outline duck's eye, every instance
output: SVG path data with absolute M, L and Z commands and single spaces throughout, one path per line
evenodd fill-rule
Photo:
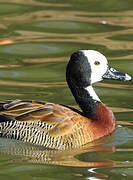
M 95 61 L 94 64 L 96 65 L 100 65 L 100 62 L 99 61 Z

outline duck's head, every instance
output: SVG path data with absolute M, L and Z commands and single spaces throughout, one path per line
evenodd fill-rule
M 67 66 L 66 76 L 67 78 L 67 82 L 71 81 L 69 80 L 73 81 L 74 84 L 79 87 L 84 87 L 84 88 L 91 85 L 96 82 L 98 82 L 104 79 L 112 79 L 116 80 L 127 81 L 131 80 L 131 76 L 125 73 L 120 72 L 110 67 L 107 60 L 105 56 L 99 52 L 94 50 L 81 50 L 72 54 L 69 62 Z

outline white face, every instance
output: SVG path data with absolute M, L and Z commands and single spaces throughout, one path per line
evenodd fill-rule
M 90 63 L 92 73 L 91 74 L 91 84 L 93 84 L 94 83 L 102 80 L 102 76 L 106 73 L 108 66 L 108 62 L 105 56 L 98 52 L 99 51 L 91 50 L 82 50 L 82 51 L 87 58 L 88 60 L 89 65 Z

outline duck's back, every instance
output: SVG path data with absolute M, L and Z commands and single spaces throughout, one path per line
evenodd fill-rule
M 14 101 L 4 102 L 0 104 L 1 111 L 0 116 L 0 133 L 1 137 L 11 138 L 24 141 L 25 142 L 29 142 L 34 144 L 41 145 L 48 148 L 59 149 L 63 149 L 76 148 L 94 140 L 107 135 L 113 131 L 115 127 L 114 127 L 113 117 L 107 117 L 110 116 L 107 111 L 105 114 L 106 118 L 105 117 L 103 123 L 101 118 L 97 118 L 99 113 L 105 109 L 104 105 L 100 106 L 102 107 L 96 114 L 93 120 L 89 119 L 70 109 L 61 105 L 46 102 L 36 101 L 22 101 L 18 100 Z M 108 118 L 112 119 L 108 123 Z M 112 128 L 107 128 L 109 126 Z

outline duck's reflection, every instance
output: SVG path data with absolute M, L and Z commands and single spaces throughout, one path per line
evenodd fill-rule
M 81 167 L 88 167 L 92 168 L 105 167 L 133 167 L 133 162 L 125 160 L 125 158 L 121 158 L 121 161 L 117 161 L 116 157 L 114 162 L 113 157 L 118 153 L 125 153 L 125 149 L 121 148 L 120 149 L 121 145 L 126 143 L 132 141 L 133 135 L 133 131 L 125 127 L 124 128 L 120 127 L 114 132 L 112 136 L 109 136 L 96 141 L 90 143 L 86 145 L 79 149 L 62 150 L 55 150 L 47 149 L 43 148 L 45 147 L 28 144 L 15 140 L 8 139 L 4 138 L 0 138 L 0 155 L 5 154 L 16 156 L 15 157 L 14 161 L 19 161 L 19 163 L 23 163 L 23 162 L 39 164 L 58 165 L 62 166 Z M 133 149 L 131 148 L 126 148 L 126 151 L 133 151 Z
M 3 154 L 7 154 L 14 155 L 19 157 L 19 162 L 37 163 L 42 164 L 59 165 L 64 166 L 83 167 L 100 167 L 115 166 L 116 164 L 114 161 L 108 160 L 103 159 L 100 152 L 105 153 L 113 152 L 115 151 L 115 147 L 108 147 L 102 146 L 100 142 L 97 142 L 89 144 L 85 146 L 80 149 L 66 150 L 63 151 L 57 150 L 44 149 L 44 147 L 36 146 L 35 145 L 27 144 L 13 140 L 7 139 L 2 138 L 1 140 L 0 138 L 0 153 Z M 15 161 L 18 161 L 18 158 L 16 158 Z
M 44 165 L 55 165 L 60 166 L 59 169 L 64 167 L 62 166 L 67 166 L 72 168 L 77 167 L 75 170 L 76 171 L 74 175 L 75 177 L 84 176 L 84 174 L 78 172 L 79 168 L 85 168 L 87 171 L 85 175 L 87 179 L 91 179 L 91 177 L 102 178 L 108 178 L 109 174 L 104 172 L 104 168 L 125 167 L 133 167 L 133 163 L 132 162 L 122 161 L 116 161 L 110 160 L 109 155 L 113 153 L 115 154 L 117 152 L 124 151 L 121 149 L 116 149 L 114 145 L 104 145 L 109 143 L 107 137 L 107 142 L 105 137 L 103 139 L 99 141 L 93 142 L 85 146 L 80 149 L 66 150 L 63 151 L 57 150 L 44 149 L 44 147 L 28 144 L 14 140 L 2 138 L 0 138 L 0 155 L 11 155 L 15 156 L 13 161 L 16 164 L 28 164 L 35 164 L 37 165 L 33 168 L 38 168 L 38 166 L 44 169 L 45 166 L 41 166 Z

